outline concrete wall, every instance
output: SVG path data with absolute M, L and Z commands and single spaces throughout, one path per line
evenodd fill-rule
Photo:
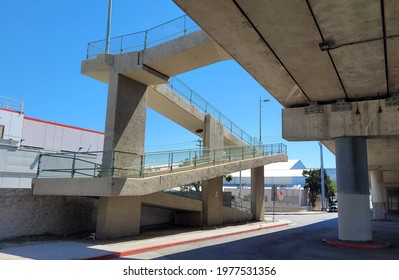
M 92 198 L 80 197 L 44 196 L 32 196 L 31 190 L 23 189 L 5 189 L 0 189 L 0 240 L 24 236 L 42 235 L 49 234 L 72 234 L 89 231 L 94 232 L 95 230 L 97 207 L 97 199 Z
M 248 212 L 244 212 L 233 208 L 223 207 L 222 206 L 222 210 L 223 224 L 237 223 L 249 221 L 253 220 L 253 216 L 252 213 Z
M 283 189 L 284 195 L 284 200 L 277 200 L 275 203 L 275 209 L 278 209 L 278 211 L 297 211 L 301 207 L 306 206 L 306 191 L 303 189 L 290 189 L 287 188 Z M 243 188 L 242 191 L 243 205 L 241 206 L 251 209 L 251 188 Z M 265 188 L 265 207 L 266 213 L 272 209 L 273 203 L 271 200 L 271 188 Z M 239 195 L 239 189 L 235 187 L 224 187 L 224 191 L 227 191 L 231 192 L 233 196 L 238 197 Z M 241 203 L 237 198 L 236 201 L 237 203 Z

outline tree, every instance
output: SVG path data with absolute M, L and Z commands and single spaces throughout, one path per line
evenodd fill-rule
M 305 181 L 305 185 L 304 188 L 309 190 L 310 197 L 310 203 L 312 207 L 315 207 L 315 203 L 317 198 L 317 196 L 321 194 L 321 170 L 319 169 L 312 169 L 310 170 L 304 170 L 302 174 L 302 175 L 306 177 Z M 332 185 L 331 179 L 330 179 L 325 170 L 324 169 L 325 196 L 329 199 L 335 195 Z

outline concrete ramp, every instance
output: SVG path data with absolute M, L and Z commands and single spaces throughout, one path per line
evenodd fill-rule
M 249 169 L 270 164 L 276 162 L 287 161 L 289 157 L 285 154 L 275 154 L 277 155 L 266 156 L 242 160 L 183 171 L 142 178 L 120 178 L 110 177 L 88 178 L 38 178 L 33 180 L 32 189 L 34 195 L 54 195 L 77 196 L 141 196 L 159 192 L 164 190 L 189 184 L 193 182 L 202 181 L 220 177 L 240 170 Z
M 196 69 L 221 61 L 231 59 L 231 57 L 212 39 L 204 32 L 204 31 L 200 30 L 151 48 L 145 50 L 120 54 L 119 55 L 101 54 L 97 58 L 83 61 L 81 68 L 81 73 L 85 75 L 108 84 L 111 71 L 115 71 L 123 75 L 146 85 L 153 85 L 167 83 L 170 77 Z
M 188 130 L 194 134 L 197 134 L 196 129 L 204 129 L 206 114 L 188 102 L 165 85 L 156 85 L 148 88 L 149 93 L 148 96 L 148 107 L 156 111 L 177 124 Z M 228 129 L 224 129 L 224 147 L 235 146 L 241 146 L 247 144 L 241 139 L 232 134 Z M 241 132 L 241 135 L 247 133 Z

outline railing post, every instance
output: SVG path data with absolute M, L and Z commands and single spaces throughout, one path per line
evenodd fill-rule
M 229 162 L 231 162 L 231 146 L 229 149 Z
M 147 46 L 147 42 L 148 30 L 145 31 L 144 46 L 144 50 L 146 50 Z
M 196 165 L 197 161 L 196 163 L 197 159 L 197 151 L 195 151 L 195 154 L 193 162 L 194 160 L 194 168 L 196 168 Z
M 184 16 L 184 36 L 186 33 L 186 20 L 187 16 L 185 14 Z
M 144 178 L 144 155 L 140 155 L 141 162 L 140 165 L 140 174 L 141 178 Z
M 42 154 L 40 153 L 39 152 L 38 165 L 37 169 L 37 173 L 36 177 L 38 178 L 40 173 L 41 161 Z
M 87 60 L 89 57 L 89 48 L 91 43 L 88 43 L 87 47 L 86 58 Z
M 173 169 L 173 153 L 168 154 L 171 156 L 169 156 L 170 160 L 170 171 L 174 170 Z
M 75 167 L 76 153 L 74 153 L 72 165 L 72 171 L 71 178 L 74 178 L 75 171 Z
M 213 165 L 217 164 L 216 163 L 216 149 L 214 149 L 213 156 Z
M 120 36 L 120 54 L 124 53 L 123 52 L 123 36 Z
M 112 159 L 111 168 L 110 173 L 111 171 L 111 177 L 115 176 L 114 175 L 115 167 L 115 155 L 116 151 L 111 151 L 112 153 Z
M 242 161 L 244 158 L 244 147 L 242 147 Z

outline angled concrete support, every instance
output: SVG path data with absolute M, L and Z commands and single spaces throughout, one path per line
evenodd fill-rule
M 223 177 L 218 177 L 213 179 L 207 180 L 202 182 L 202 192 L 204 209 L 204 213 L 203 217 L 205 226 L 212 226 L 221 225 L 223 222 L 223 214 L 222 210 L 223 204 Z M 204 147 L 213 149 L 216 148 L 223 148 L 223 129 L 224 131 L 223 124 L 210 115 L 207 115 L 205 119 L 204 142 Z M 205 151 L 204 152 L 204 156 L 213 156 Z
M 100 197 L 99 199 L 96 235 L 96 239 L 105 239 L 122 237 L 135 235 L 139 234 L 140 227 L 141 205 L 140 197 Z
M 251 195 L 252 193 L 251 210 L 253 215 L 253 219 L 256 221 L 263 221 L 265 217 L 264 214 L 265 210 L 264 193 L 264 166 L 259 166 L 261 167 L 252 168 L 251 171 Z
M 385 188 L 383 185 L 383 172 L 381 171 L 371 171 L 370 174 L 370 182 L 372 194 L 373 214 L 373 219 L 378 220 L 382 220 L 386 218 L 385 215 L 385 204 L 387 201 L 386 199 Z
M 104 170 L 102 175 L 109 174 L 114 168 L 114 177 L 127 177 L 127 175 L 136 175 L 131 173 L 139 173 L 141 161 L 141 156 L 144 152 L 144 143 L 147 99 L 147 86 L 126 77 L 111 70 L 108 94 L 106 125 L 105 132 L 103 166 Z M 121 170 L 123 169 L 131 169 L 129 170 Z
M 367 153 L 367 139 L 364 137 L 340 137 L 335 140 L 336 152 L 337 185 L 338 191 L 339 215 L 338 214 L 339 234 L 339 239 L 346 241 L 372 241 L 371 220 L 369 202 L 369 187 L 368 176 Z

